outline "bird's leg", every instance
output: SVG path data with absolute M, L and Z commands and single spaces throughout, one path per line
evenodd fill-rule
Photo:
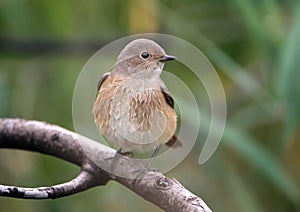
M 145 175 L 147 171 L 149 171 L 154 160 L 154 159 L 157 155 L 161 147 L 161 145 L 158 145 L 155 149 L 150 159 L 150 160 L 147 164 L 143 169 L 135 170 L 134 173 L 137 172 L 138 172 L 138 173 L 134 181 L 134 184 L 136 180 L 142 179 L 144 175 Z
M 125 152 L 122 152 L 122 148 L 119 148 L 116 152 L 112 160 L 111 167 L 111 173 L 113 173 L 113 170 L 115 166 L 116 165 L 118 160 L 120 159 L 120 155 L 124 156 L 133 157 L 133 153 L 129 151 Z
M 145 168 L 146 170 L 150 169 L 155 157 L 156 157 L 161 147 L 161 145 L 158 145 L 155 149 L 150 159 L 150 160 Z

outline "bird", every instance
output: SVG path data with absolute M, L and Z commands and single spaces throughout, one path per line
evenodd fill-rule
M 157 155 L 162 145 L 173 146 L 180 146 L 182 145 L 178 138 L 175 134 L 177 126 L 177 116 L 174 107 L 174 101 L 166 85 L 160 77 L 163 70 L 164 64 L 168 61 L 175 60 L 176 56 L 167 55 L 164 49 L 157 43 L 152 40 L 144 38 L 139 38 L 128 43 L 121 51 L 114 66 L 112 67 L 111 71 L 104 74 L 100 79 L 97 86 L 98 90 L 96 98 L 93 107 L 94 120 L 101 134 L 105 136 L 118 150 L 117 153 L 125 155 L 134 151 L 143 153 L 153 151 L 151 158 L 145 170 L 151 167 L 153 160 Z

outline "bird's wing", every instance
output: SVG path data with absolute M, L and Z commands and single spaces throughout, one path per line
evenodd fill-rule
M 105 73 L 100 79 L 99 79 L 97 87 L 99 92 L 99 89 L 100 91 L 101 86 L 106 79 L 107 79 L 110 74 L 110 72 Z
M 174 100 L 171 95 L 167 87 L 163 81 L 161 79 L 160 87 L 166 102 L 167 102 L 170 107 L 174 108 Z M 181 141 L 180 141 L 176 135 L 173 135 L 171 139 L 166 143 L 164 144 L 170 147 L 179 147 L 183 146 Z
M 174 108 L 174 101 L 167 87 L 163 81 L 161 80 L 160 84 L 161 92 L 162 92 L 164 97 L 166 101 L 170 107 Z

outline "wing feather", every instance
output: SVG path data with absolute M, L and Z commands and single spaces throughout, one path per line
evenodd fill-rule
M 100 79 L 99 79 L 97 87 L 98 91 L 100 90 L 101 86 L 106 79 L 107 79 L 110 74 L 110 72 L 105 73 Z
M 161 89 L 161 93 L 162 92 L 165 99 L 165 100 L 170 107 L 174 108 L 174 100 L 171 95 L 171 94 L 166 86 L 162 80 L 160 84 Z M 177 147 L 182 147 L 183 145 L 181 141 L 180 141 L 176 135 L 173 135 L 167 143 L 164 144 L 167 145 L 167 146 L 176 148 Z
M 164 97 L 166 101 L 170 107 L 174 108 L 174 101 L 168 89 L 162 80 L 160 84 L 161 92 L 162 92 Z

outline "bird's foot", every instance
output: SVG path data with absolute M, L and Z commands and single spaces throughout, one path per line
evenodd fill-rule
M 156 168 L 152 168 L 148 166 L 143 167 L 145 168 L 134 170 L 132 173 L 134 177 L 134 179 L 133 184 L 134 184 L 138 181 L 144 178 L 144 176 L 148 173 L 152 172 L 156 172 L 160 171 Z
M 122 152 L 120 148 L 115 154 L 113 158 L 110 158 L 111 161 L 112 159 L 110 170 L 111 173 L 113 173 L 113 171 L 116 165 L 122 156 L 133 157 L 133 153 L 129 151 L 125 152 Z
M 123 156 L 126 156 L 131 158 L 135 156 L 134 155 L 133 152 L 127 151 L 128 152 L 123 152 L 117 151 L 117 154 L 119 154 Z

